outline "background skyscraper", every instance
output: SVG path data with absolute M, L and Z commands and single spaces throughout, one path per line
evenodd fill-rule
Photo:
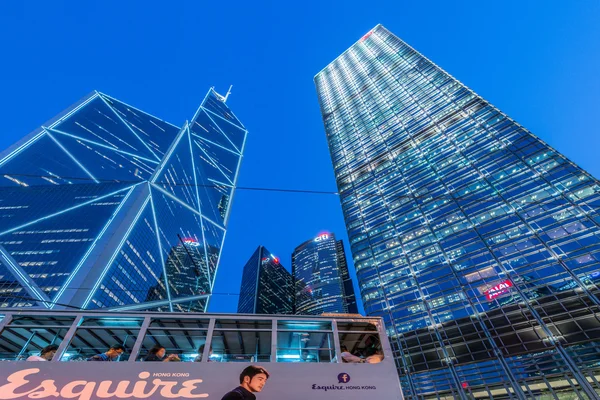
M 292 275 L 282 266 L 279 259 L 273 255 L 263 246 L 259 246 L 243 268 L 239 300 L 238 301 L 238 313 L 271 314 L 292 314 L 294 310 L 294 295 Z
M 368 315 L 383 315 L 395 348 L 404 393 L 407 398 L 531 398 L 564 395 L 598 399 L 600 358 L 597 281 L 600 276 L 600 185 L 598 181 L 379 25 L 316 75 L 315 81 L 363 302 Z
M 324 233 L 305 242 L 296 248 L 292 255 L 292 274 L 296 283 L 296 303 L 295 314 L 318 315 L 324 313 L 358 313 L 356 299 L 345 256 L 343 242 L 336 240 L 333 233 Z
M 178 310 L 205 310 L 214 282 L 247 131 L 224 102 L 224 98 L 211 89 L 190 122 L 179 128 L 104 94 L 94 92 L 40 127 L 0 155 L 0 306 L 60 308 L 64 306 L 87 309 L 100 308 Z

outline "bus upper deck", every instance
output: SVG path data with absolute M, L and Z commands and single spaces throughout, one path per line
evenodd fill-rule
M 393 400 L 402 398 L 396 369 L 382 319 L 333 314 L 325 316 L 167 313 L 136 312 L 132 313 L 99 311 L 3 310 L 0 328 L 0 399 L 35 398 L 50 397 L 84 399 L 109 398 L 203 398 L 220 399 L 223 394 L 239 384 L 239 373 L 248 365 L 259 365 L 270 372 L 268 383 L 257 399 L 280 399 L 283 393 L 286 399 L 323 399 L 328 398 L 361 399 L 374 394 L 378 399 Z M 115 362 L 84 362 L 107 352 L 112 347 L 120 350 L 112 353 Z M 158 348 L 164 349 L 166 359 L 179 362 L 149 362 L 150 356 Z M 55 351 L 46 357 L 50 362 L 25 362 L 29 358 L 39 359 L 40 352 L 49 345 Z

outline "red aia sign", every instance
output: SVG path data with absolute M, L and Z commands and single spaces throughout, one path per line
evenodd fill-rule
M 513 283 L 509 280 L 505 280 L 492 287 L 485 292 L 486 298 L 487 296 L 488 301 L 490 301 L 501 295 L 509 292 L 509 290 L 513 285 Z

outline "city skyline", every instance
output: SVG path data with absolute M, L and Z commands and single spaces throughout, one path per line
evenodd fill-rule
M 239 183 L 243 187 L 258 187 L 312 189 L 336 192 L 335 185 L 311 77 L 379 21 L 488 99 L 595 175 L 600 175 L 595 153 L 600 138 L 595 133 L 594 105 L 598 103 L 598 80 L 593 77 L 600 64 L 597 48 L 599 4 L 577 4 L 507 1 L 500 7 L 474 1 L 457 3 L 438 2 L 433 6 L 416 3 L 383 2 L 380 7 L 367 7 L 357 2 L 345 2 L 343 9 L 333 3 L 319 4 L 319 14 L 309 7 L 284 3 L 234 7 L 216 4 L 171 4 L 160 7 L 144 7 L 135 2 L 117 6 L 85 4 L 48 3 L 30 7 L 23 3 L 4 4 L 0 29 L 6 35 L 19 38 L 2 44 L 8 62 L 0 65 L 0 75 L 5 95 L 0 100 L 3 129 L 0 148 L 6 148 L 31 128 L 90 90 L 97 88 L 164 119 L 177 122 L 186 120 L 209 85 L 224 93 L 232 82 L 233 92 L 228 101 L 251 132 Z M 345 230 L 338 199 L 333 195 L 283 194 L 238 190 L 221 265 L 210 310 L 235 310 L 240 280 L 234 274 L 260 242 L 278 254 L 289 254 L 298 243 L 322 230 L 334 231 L 346 242 Z M 276 101 L 278 118 L 286 123 L 263 122 Z M 284 236 L 277 234 L 277 224 L 294 226 L 294 235 Z M 429 29 L 424 30 L 421 18 L 403 18 L 407 15 L 427 15 Z M 196 51 L 199 38 L 214 37 L 215 31 L 220 34 L 212 40 L 203 40 L 203 51 Z M 215 15 L 198 25 L 197 15 Z M 60 22 L 48 30 L 43 22 L 51 20 Z M 218 15 L 228 15 L 227 30 Z M 112 29 L 89 29 L 101 23 Z M 255 79 L 264 75 L 269 70 L 269 79 Z M 498 29 L 510 22 L 512 29 Z M 179 61 L 182 54 L 188 55 L 186 61 Z
M 383 317 L 394 347 L 405 398 L 435 398 L 443 396 L 466 399 L 474 392 L 524 399 L 539 395 L 553 395 L 575 391 L 586 398 L 596 398 L 600 388 L 594 377 L 599 357 L 581 358 L 595 349 L 600 330 L 597 317 L 600 304 L 596 283 L 600 268 L 600 182 L 381 25 L 375 26 L 315 76 L 315 83 L 366 314 Z M 534 376 L 556 375 L 535 381 Z M 552 365 L 541 366 L 551 358 Z

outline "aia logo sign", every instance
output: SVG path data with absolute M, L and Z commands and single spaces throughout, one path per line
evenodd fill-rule
M 496 298 L 503 294 L 509 293 L 510 289 L 510 288 L 514 286 L 512 282 L 509 280 L 505 280 L 492 287 L 483 293 L 486 295 L 488 301 L 494 300 Z

